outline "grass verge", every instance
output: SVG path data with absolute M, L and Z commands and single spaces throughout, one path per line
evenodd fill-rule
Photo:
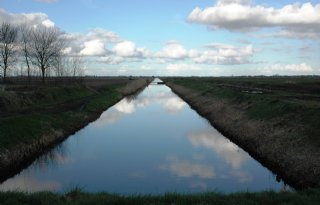
M 70 205 L 91 204 L 100 205 L 122 204 L 120 205 L 133 204 L 145 205 L 154 204 L 178 204 L 197 204 L 202 205 L 206 204 L 227 205 L 276 205 L 280 204 L 287 205 L 312 205 L 319 204 L 320 200 L 320 191 L 316 189 L 296 192 L 282 192 L 278 193 L 270 191 L 255 193 L 236 193 L 227 195 L 219 193 L 182 194 L 170 193 L 158 196 L 154 195 L 144 195 L 126 196 L 104 193 L 90 194 L 77 189 L 78 190 L 73 190 L 63 195 L 47 192 L 34 193 L 4 192 L 0 193 L 0 204 L 7 205 L 49 205 L 53 204 L 58 205 Z

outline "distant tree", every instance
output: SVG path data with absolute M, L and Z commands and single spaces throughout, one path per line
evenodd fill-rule
M 58 29 L 50 27 L 51 28 L 45 27 L 36 27 L 31 32 L 31 45 L 30 56 L 32 63 L 36 66 L 41 70 L 42 77 L 42 81 L 44 84 L 47 69 L 52 68 L 56 65 L 56 63 L 61 56 L 64 45 L 64 41 L 61 36 L 61 32 Z
M 79 76 L 83 76 L 84 74 L 84 63 L 82 57 L 83 56 L 73 56 L 73 58 L 72 56 L 70 60 L 72 75 L 74 77 Z
M 24 60 L 27 66 L 27 74 L 28 80 L 30 83 L 31 70 L 30 66 L 31 62 L 31 58 L 30 54 L 31 50 L 31 32 L 30 28 L 27 27 L 27 25 L 22 25 L 19 30 L 19 39 L 21 43 L 21 50 L 23 57 Z
M 17 42 L 17 36 L 18 32 L 17 28 L 8 23 L 2 23 L 0 27 L 0 66 L 3 70 L 3 81 L 5 82 L 7 74 L 9 67 L 13 65 L 14 61 L 16 60 Z
M 58 77 L 64 76 L 68 76 L 72 77 L 83 76 L 84 74 L 84 64 L 83 57 L 81 56 L 64 56 L 58 59 L 59 60 L 56 64 L 55 69 L 56 76 L 60 76 Z

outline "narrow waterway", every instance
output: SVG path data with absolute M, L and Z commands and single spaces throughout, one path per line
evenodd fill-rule
M 19 174 L 0 185 L 0 190 L 43 191 L 52 191 L 63 192 L 78 187 L 90 192 L 105 192 L 125 194 L 156 194 L 170 192 L 188 193 L 193 192 L 212 191 L 216 190 L 228 193 L 238 191 L 280 190 L 284 184 L 276 182 L 275 176 L 236 145 L 223 136 L 176 95 L 166 85 L 158 85 L 154 82 L 137 96 L 124 99 L 106 111 L 95 121 L 76 133 L 50 152 L 36 160 L 33 164 Z

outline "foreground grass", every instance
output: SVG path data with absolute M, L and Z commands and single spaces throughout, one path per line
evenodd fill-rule
M 275 119 L 282 121 L 278 124 L 292 124 L 288 126 L 297 126 L 302 127 L 304 133 L 301 137 L 301 140 L 305 140 L 314 143 L 320 147 L 320 140 L 319 136 L 320 130 L 320 77 L 285 77 L 244 77 L 206 78 L 198 78 L 194 77 L 186 78 L 168 78 L 165 80 L 202 93 L 203 96 L 225 99 L 232 104 L 237 106 L 246 113 L 249 118 L 260 120 L 270 120 Z
M 170 193 L 158 196 L 148 195 L 123 196 L 105 193 L 90 194 L 83 192 L 79 189 L 75 189 L 63 195 L 49 192 L 32 193 L 6 192 L 0 192 L 0 204 L 7 205 L 47 205 L 51 204 L 60 205 L 100 204 L 119 204 L 123 205 L 130 204 L 137 204 L 141 205 L 146 204 L 207 204 L 230 205 L 275 205 L 279 204 L 292 205 L 315 205 L 320 203 L 320 190 L 309 190 L 297 192 L 282 192 L 278 193 L 270 191 L 269 192 L 251 193 L 236 193 L 228 195 L 219 193 L 182 194 Z

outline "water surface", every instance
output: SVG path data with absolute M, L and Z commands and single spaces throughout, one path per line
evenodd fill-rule
M 43 191 L 46 190 L 64 192 L 76 187 L 80 187 L 89 192 L 99 192 L 104 191 L 112 193 L 129 194 L 156 194 L 168 192 L 174 192 L 185 193 L 217 190 L 228 193 L 238 191 L 280 190 L 284 184 L 276 182 L 274 175 L 252 158 L 240 148 L 222 135 L 177 96 L 166 86 L 153 83 L 136 97 L 125 98 L 102 114 L 97 120 L 71 136 L 67 140 L 47 154 L 41 157 L 30 166 L 19 174 L 0 185 L 0 190 Z

